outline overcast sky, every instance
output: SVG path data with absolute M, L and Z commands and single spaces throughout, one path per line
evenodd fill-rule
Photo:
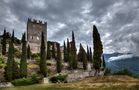
M 26 31 L 26 26 L 27 20 L 28 18 L 32 18 L 44 21 L 47 21 L 48 25 L 47 30 L 48 28 L 48 40 L 57 41 L 62 43 L 66 38 L 70 38 L 71 36 L 71 31 L 74 31 L 76 40 L 76 44 L 78 47 L 79 43 L 83 43 L 84 47 L 86 45 L 93 47 L 92 44 L 92 27 L 94 24 L 97 26 L 98 30 L 100 33 L 103 44 L 104 51 L 105 53 L 118 52 L 130 52 L 136 54 L 134 55 L 139 55 L 139 0 L 0 0 L 0 32 L 2 35 L 4 27 L 6 27 L 7 31 L 11 31 L 10 32 L 14 29 L 17 37 L 21 38 L 21 34 Z

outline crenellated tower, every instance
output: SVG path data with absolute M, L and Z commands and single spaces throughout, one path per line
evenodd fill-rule
M 27 25 L 27 41 L 30 46 L 31 52 L 34 53 L 39 53 L 40 51 L 41 40 L 41 36 L 42 32 L 44 32 L 45 42 L 46 48 L 47 50 L 47 22 L 43 22 L 39 20 L 37 21 L 38 20 L 28 18 Z

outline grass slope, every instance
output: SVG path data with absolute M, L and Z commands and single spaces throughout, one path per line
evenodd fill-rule
M 139 80 L 128 76 L 121 76 L 115 75 L 117 76 L 113 76 L 97 77 L 99 78 L 95 77 L 87 78 L 83 80 L 77 81 L 72 83 L 58 84 L 40 84 L 28 86 L 15 87 L 11 88 L 0 88 L 0 90 L 139 90 L 139 86 L 136 84 L 139 84 Z

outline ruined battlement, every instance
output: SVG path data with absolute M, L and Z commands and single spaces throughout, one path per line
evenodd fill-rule
M 44 21 L 34 19 L 28 18 L 28 22 L 36 24 L 42 24 L 46 25 L 48 23 L 46 22 L 42 22 Z

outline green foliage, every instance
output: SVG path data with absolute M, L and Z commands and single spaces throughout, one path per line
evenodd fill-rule
M 67 81 L 66 82 L 67 75 L 66 74 L 62 75 L 63 74 L 59 74 L 56 76 L 54 76 L 50 78 L 50 81 L 53 83 L 62 82 L 66 83 Z
M 106 68 L 106 65 L 104 55 L 103 56 L 103 60 L 102 64 L 104 69 Z
M 89 49 L 87 45 L 87 60 L 90 61 L 90 55 L 89 57 L 90 52 L 89 54 Z
M 89 57 L 90 60 L 88 61 L 92 62 L 93 60 L 91 47 L 90 46 Z
M 0 69 L 4 67 L 5 66 L 4 59 L 2 55 L 0 55 Z
M 36 75 L 34 75 L 30 78 L 23 78 L 17 79 L 13 81 L 12 82 L 13 85 L 18 86 L 23 86 L 35 84 L 39 82 L 39 80 Z
M 30 46 L 28 44 L 27 51 L 27 59 L 30 59 L 31 57 L 31 53 Z
M 56 57 L 57 63 L 56 62 L 57 67 L 57 73 L 60 73 L 62 68 L 61 59 L 60 44 L 58 42 L 57 47 L 57 59 Z
M 13 72 L 12 78 L 13 80 L 16 79 L 20 78 L 20 70 L 18 66 L 18 63 L 14 61 L 13 62 L 13 68 L 12 66 L 13 70 L 12 74 Z
M 107 68 L 106 67 L 106 71 L 105 69 L 104 75 L 110 75 L 111 73 L 111 69 Z
M 5 29 L 3 34 L 2 38 L 3 36 L 2 40 L 1 45 L 2 43 L 2 55 L 6 55 L 6 31 Z
M 67 48 L 64 40 L 64 61 L 67 62 L 68 61 L 67 56 L 68 52 L 67 54 Z
M 72 65 L 72 69 L 77 69 L 77 59 L 76 50 L 76 46 L 75 41 L 74 32 L 72 30 L 72 37 L 71 50 L 71 55 Z
M 83 63 L 83 69 L 86 70 L 87 68 L 87 55 L 82 45 L 80 43 L 80 47 L 78 55 L 78 61 L 84 62 Z
M 20 64 L 20 77 L 27 77 L 27 50 L 26 43 L 26 39 L 25 32 L 22 37 L 22 52 Z
M 21 58 L 21 50 L 19 48 L 15 48 L 14 51 L 14 56 L 17 58 Z
M 8 53 L 8 57 L 5 69 L 5 78 L 7 81 L 11 81 L 13 77 L 13 69 L 14 55 L 14 48 L 12 40 L 10 43 L 9 41 L 9 48 Z
M 52 47 L 52 57 L 55 58 L 56 58 L 55 52 L 56 52 L 55 48 L 55 44 L 53 42 Z
M 50 47 L 50 43 L 47 43 L 47 59 L 50 59 L 51 57 L 51 52 Z
M 133 74 L 129 71 L 127 70 L 129 69 L 124 69 L 113 73 L 113 75 L 124 75 L 133 76 Z
M 46 64 L 47 66 L 46 61 L 46 51 L 45 46 L 44 35 L 42 31 L 41 43 L 40 54 L 40 64 L 39 62 L 40 71 L 43 76 L 47 76 L 47 67 Z
M 94 48 L 93 59 L 93 67 L 97 70 L 99 70 L 100 69 L 102 60 L 101 61 L 101 56 L 103 52 L 102 42 L 101 41 L 99 33 L 95 25 L 93 27 L 93 44 Z

